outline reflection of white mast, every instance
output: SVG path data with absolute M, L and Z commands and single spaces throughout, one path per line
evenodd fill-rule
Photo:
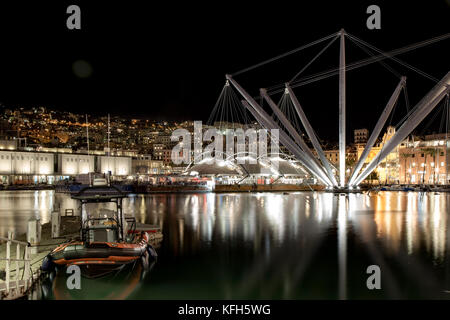
M 338 227 L 338 286 L 339 293 L 338 296 L 339 300 L 347 300 L 347 210 L 347 201 L 346 197 L 339 196 L 337 204 L 338 206 L 338 215 L 337 219 Z
M 90 154 L 89 139 L 88 121 L 88 116 L 86 113 L 86 126 L 87 142 L 87 151 L 88 155 Z

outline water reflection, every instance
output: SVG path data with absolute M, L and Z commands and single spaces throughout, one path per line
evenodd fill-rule
M 381 192 L 377 194 L 354 194 L 339 196 L 328 193 L 298 192 L 287 194 L 277 193 L 185 194 L 134 195 L 124 201 L 124 212 L 135 216 L 138 221 L 160 225 L 164 235 L 158 263 L 150 280 L 132 297 L 145 299 L 162 298 L 325 298 L 338 299 L 367 298 L 446 297 L 443 291 L 450 289 L 450 269 L 447 239 L 449 230 L 447 215 L 449 211 L 450 194 L 391 192 Z M 0 233 L 4 236 L 10 227 L 25 233 L 25 221 L 32 216 L 40 217 L 42 222 L 48 221 L 51 210 L 56 207 L 77 209 L 76 204 L 68 196 L 47 191 L 33 192 L 0 192 Z M 366 287 L 366 267 L 372 264 L 380 265 L 382 272 L 382 292 L 369 291 Z
M 62 213 L 67 209 L 73 209 L 77 210 L 76 202 L 66 195 L 56 193 L 50 190 L 44 190 L 40 191 L 0 191 L 0 236 L 5 237 L 10 230 L 16 232 L 16 234 L 22 234 L 26 232 L 26 222 L 32 217 L 40 219 L 41 223 L 46 223 L 50 221 L 50 215 L 53 209 L 61 208 Z

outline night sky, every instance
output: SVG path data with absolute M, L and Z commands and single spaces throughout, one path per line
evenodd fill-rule
M 45 106 L 56 109 L 101 114 L 108 113 L 129 116 L 141 116 L 152 119 L 195 120 L 206 121 L 224 84 L 224 76 L 342 29 L 386 51 L 450 32 L 450 1 L 395 1 L 396 5 L 378 1 L 360 1 L 355 4 L 337 5 L 335 1 L 315 1 L 315 6 L 303 5 L 312 1 L 295 1 L 247 2 L 244 7 L 241 1 L 178 2 L 132 1 L 79 1 L 0 2 L 1 45 L 0 74 L 0 102 L 8 106 Z M 377 64 L 348 72 L 347 85 L 348 131 L 361 127 L 373 128 L 375 121 L 398 82 L 396 76 Z M 337 132 L 338 92 L 338 77 L 334 77 L 295 90 L 320 138 L 333 139 Z M 325 43 L 267 67 L 240 75 L 234 78 L 254 95 L 258 95 L 258 88 L 270 86 L 287 81 L 323 47 Z M 440 79 L 450 70 L 449 50 L 450 40 L 444 41 L 397 57 Z M 396 71 L 407 76 L 409 100 L 413 106 L 435 83 L 394 63 L 388 62 Z M 338 41 L 305 74 L 312 74 L 339 66 Z M 78 4 L 81 8 L 82 30 L 67 30 L 66 25 L 66 7 L 71 4 Z M 366 25 L 366 9 L 371 3 L 381 6 L 381 30 L 367 30 Z M 349 63 L 367 57 L 358 47 L 347 41 L 347 59 Z M 73 63 L 79 60 L 86 61 L 92 69 L 84 78 L 73 74 Z M 402 96 L 393 119 L 393 124 L 405 114 L 405 105 Z

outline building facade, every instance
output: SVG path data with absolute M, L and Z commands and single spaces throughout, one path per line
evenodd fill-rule
M 55 161 L 54 154 L 48 153 L 29 152 L 21 151 L 0 151 L 0 182 L 4 184 L 11 183 L 33 183 L 46 182 L 49 175 L 53 175 L 55 171 Z
M 363 144 L 367 143 L 369 137 L 369 133 L 368 129 L 362 128 L 364 129 L 358 129 L 354 130 L 354 143 L 357 144 Z
M 370 176 L 365 180 L 371 180 L 372 183 L 374 179 L 379 183 L 393 184 L 401 182 L 399 179 L 400 175 L 399 170 L 400 165 L 399 160 L 399 146 L 397 146 L 383 161 L 379 162 L 375 170 L 374 170 L 376 177 Z M 363 164 L 366 165 L 374 159 L 377 154 L 381 151 L 386 143 L 392 138 L 396 131 L 394 126 L 388 126 L 386 131 L 381 140 L 376 145 L 372 147 L 367 158 Z M 357 159 L 359 159 L 366 145 L 356 145 L 357 151 Z
M 450 143 L 445 134 L 439 134 L 437 135 L 428 135 L 422 138 L 412 137 L 404 141 L 400 147 L 400 183 L 411 184 L 450 184 Z
M 59 162 L 58 160 L 59 168 L 58 172 L 65 176 L 73 175 L 84 174 L 91 172 L 95 172 L 95 155 L 87 155 L 68 153 L 70 154 L 58 154 Z
M 133 157 L 132 160 L 132 172 L 138 174 L 163 174 L 164 165 L 162 160 L 153 160 L 150 155 L 139 155 L 141 156 Z
M 104 156 L 98 156 L 100 166 L 98 172 L 107 174 L 110 173 L 114 176 L 119 176 L 130 175 L 132 174 L 131 169 L 131 157 L 124 157 Z

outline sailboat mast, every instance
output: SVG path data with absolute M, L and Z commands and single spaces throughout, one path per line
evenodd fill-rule
M 89 156 L 90 153 L 89 138 L 89 131 L 88 120 L 88 116 L 86 113 L 85 117 L 86 115 L 86 131 L 87 147 L 87 152 Z

